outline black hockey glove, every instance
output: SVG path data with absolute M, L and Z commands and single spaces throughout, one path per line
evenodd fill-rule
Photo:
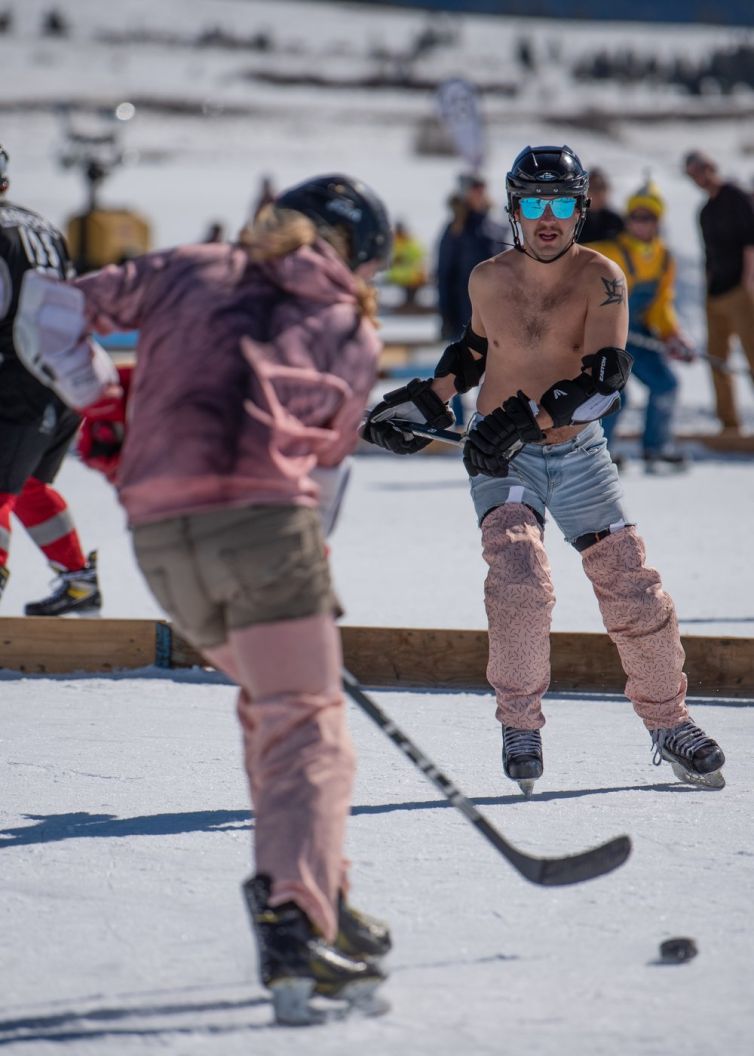
M 369 412 L 362 433 L 364 440 L 397 454 L 412 454 L 426 447 L 432 440 L 399 429 L 390 422 L 392 418 L 407 419 L 421 425 L 429 425 L 439 428 L 446 428 L 454 423 L 454 418 L 447 405 L 431 388 L 431 380 L 412 379 L 406 386 L 387 393 L 381 402 Z
M 460 339 L 447 346 L 434 372 L 435 379 L 453 374 L 455 388 L 458 393 L 466 393 L 472 388 L 478 386 L 486 368 L 488 341 L 473 332 L 469 323 Z M 479 354 L 475 357 L 472 351 Z
M 464 464 L 470 476 L 481 474 L 499 477 L 507 476 L 509 462 L 525 443 L 541 441 L 546 436 L 537 423 L 528 397 L 520 389 L 516 396 L 505 401 L 502 407 L 483 417 L 469 433 L 464 448 Z

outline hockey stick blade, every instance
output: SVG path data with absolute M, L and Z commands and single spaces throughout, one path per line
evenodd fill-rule
M 460 791 L 361 688 L 355 677 L 343 668 L 342 674 L 344 689 L 354 702 L 429 779 L 453 806 L 457 808 L 514 868 L 527 880 L 540 886 L 561 886 L 585 881 L 609 873 L 623 864 L 631 852 L 631 843 L 628 836 L 619 836 L 603 844 L 579 854 L 557 858 L 543 858 L 526 854 L 508 842 Z

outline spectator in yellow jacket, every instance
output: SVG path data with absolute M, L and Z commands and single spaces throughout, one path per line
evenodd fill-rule
M 626 210 L 626 228 L 609 241 L 592 243 L 591 247 L 618 264 L 626 275 L 629 312 L 629 331 L 627 349 L 634 357 L 632 376 L 645 385 L 649 391 L 641 443 L 646 469 L 652 472 L 664 467 L 685 468 L 684 457 L 672 449 L 672 423 L 678 395 L 678 381 L 667 360 L 673 358 L 689 361 L 695 355 L 690 343 L 682 332 L 674 307 L 675 261 L 658 232 L 665 205 L 656 185 L 650 180 L 628 199 Z M 619 413 L 602 420 L 610 447 Z M 621 394 L 625 408 L 626 390 Z
M 404 301 L 402 307 L 406 308 L 414 305 L 418 291 L 427 281 L 425 263 L 426 253 L 420 242 L 413 236 L 402 221 L 396 221 L 394 233 L 392 264 L 386 275 L 386 281 L 402 288 L 404 292 Z

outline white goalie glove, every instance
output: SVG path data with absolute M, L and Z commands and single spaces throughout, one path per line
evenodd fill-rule
M 17 354 L 24 367 L 42 383 L 53 390 L 65 403 L 76 409 L 81 409 L 97 401 L 109 386 L 118 384 L 118 375 L 112 360 L 98 343 L 85 335 L 84 297 L 81 291 L 58 280 L 34 271 L 29 271 L 24 275 L 14 327 L 14 343 Z

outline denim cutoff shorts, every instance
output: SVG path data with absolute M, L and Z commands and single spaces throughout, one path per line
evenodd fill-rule
M 543 520 L 548 510 L 569 543 L 588 533 L 618 530 L 630 522 L 624 509 L 622 488 L 616 468 L 607 450 L 607 444 L 600 422 L 592 422 L 570 439 L 562 443 L 550 445 L 526 444 L 510 463 L 508 475 L 504 477 L 492 477 L 483 474 L 470 478 L 470 487 L 479 526 L 490 511 L 506 503 L 523 503 L 535 510 Z

